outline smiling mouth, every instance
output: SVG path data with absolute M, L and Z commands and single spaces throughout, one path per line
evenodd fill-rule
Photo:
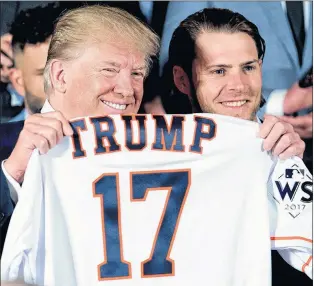
M 247 101 L 248 100 L 242 100 L 240 101 L 231 101 L 221 102 L 222 105 L 229 107 L 240 107 L 244 105 Z
M 119 110 L 124 110 L 126 109 L 128 105 L 126 104 L 119 104 L 107 101 L 102 101 L 104 104 L 114 109 Z

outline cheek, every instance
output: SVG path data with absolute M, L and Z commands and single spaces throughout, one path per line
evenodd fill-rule
M 143 97 L 144 91 L 144 86 L 143 88 L 144 82 L 142 81 L 138 82 L 135 82 L 133 85 L 133 87 L 135 99 L 141 101 Z
M 211 104 L 214 100 L 216 96 L 215 96 L 217 88 L 214 84 L 213 86 L 209 81 L 200 81 L 196 91 L 197 96 L 199 103 L 203 103 L 207 105 Z
M 249 82 L 250 87 L 251 87 L 254 92 L 260 92 L 262 88 L 262 79 L 261 75 L 257 75 L 250 77 Z

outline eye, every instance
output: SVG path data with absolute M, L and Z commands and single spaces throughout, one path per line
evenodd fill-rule
M 256 67 L 251 65 L 247 65 L 249 66 L 244 66 L 243 69 L 245 71 L 252 71 L 256 69 Z
M 104 71 L 107 73 L 113 74 L 114 73 L 118 73 L 118 70 L 117 70 L 113 68 L 105 68 L 101 70 Z
M 140 78 L 144 78 L 144 73 L 140 72 L 132 72 L 132 76 L 135 78 L 140 79 Z
M 218 70 L 213 70 L 212 73 L 216 75 L 224 75 L 225 73 L 225 69 L 216 69 Z

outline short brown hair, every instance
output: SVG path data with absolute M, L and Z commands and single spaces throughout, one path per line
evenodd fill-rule
M 181 22 L 174 32 L 169 47 L 169 61 L 173 66 L 176 65 L 180 66 L 189 74 L 192 68 L 192 62 L 195 57 L 195 42 L 199 34 L 203 32 L 220 32 L 233 33 L 242 32 L 247 34 L 254 40 L 258 53 L 259 59 L 263 60 L 265 52 L 265 42 L 259 33 L 257 26 L 248 20 L 242 15 L 227 9 L 213 8 L 207 8 L 191 15 Z

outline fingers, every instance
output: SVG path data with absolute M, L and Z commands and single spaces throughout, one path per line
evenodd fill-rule
M 3 43 L 7 43 L 11 44 L 13 35 L 9 33 L 5 33 L 7 34 L 3 34 L 1 37 L 1 44 Z
M 305 149 L 305 145 L 304 141 L 302 141 L 300 137 L 297 133 L 293 132 L 294 133 L 287 133 L 283 135 L 280 139 L 275 145 L 272 150 L 273 155 L 277 156 L 281 159 L 287 159 L 291 157 L 292 156 L 297 156 L 301 158 L 303 157 L 303 154 Z
M 11 59 L 4 54 L 2 50 L 0 56 L 1 56 L 0 61 L 2 66 L 4 66 L 8 68 L 13 66 L 13 62 L 12 59 Z
M 309 113 L 309 114 L 302 116 L 298 116 L 294 117 L 290 116 L 281 116 L 280 119 L 291 124 L 294 128 L 304 128 L 310 125 L 312 125 L 313 119 L 313 113 Z
M 285 96 L 284 103 L 284 112 L 290 114 L 294 112 L 300 111 L 300 110 L 311 106 L 312 104 L 312 96 L 313 88 L 311 87 L 305 88 L 301 88 L 298 83 L 295 83 L 287 92 Z
M 71 126 L 70 124 L 62 114 L 61 112 L 55 111 L 54 112 L 50 112 L 46 113 L 33 115 L 33 119 L 37 124 L 44 125 L 48 125 L 56 129 L 61 129 L 62 133 L 66 136 L 70 136 L 73 135 L 73 131 Z
M 30 138 L 31 142 L 34 146 L 34 147 L 45 151 L 45 153 L 50 149 L 54 147 L 57 143 L 59 143 L 63 136 L 61 135 L 58 139 L 58 131 L 52 127 L 48 126 L 40 125 L 29 122 L 25 126 L 25 131 L 27 131 Z
M 64 135 L 69 136 L 73 134 L 73 131 L 69 123 L 60 112 L 50 112 L 45 114 L 36 114 L 29 117 L 25 122 L 23 131 L 28 132 L 27 136 L 34 134 L 33 142 L 29 143 L 34 148 L 38 148 L 45 153 L 52 148 L 61 141 Z M 27 135 L 23 135 L 24 137 Z M 45 140 L 41 139 L 44 138 Z
M 276 117 L 267 115 L 269 116 L 265 116 L 265 119 L 263 123 L 260 127 L 259 135 L 260 137 L 265 139 L 263 143 L 263 148 L 268 151 L 272 149 L 282 135 L 293 131 L 293 127 L 289 124 L 281 121 Z
M 0 59 L 1 73 L 1 81 L 4 82 L 8 82 L 9 80 L 10 69 L 13 67 L 13 54 L 11 45 L 12 35 L 8 34 L 4 34 L 6 35 L 1 36 L 1 55 Z
M 263 147 L 267 151 L 272 150 L 273 155 L 278 156 L 282 159 L 286 159 L 292 156 L 298 156 L 302 158 L 305 148 L 305 143 L 301 139 L 299 134 L 293 130 L 293 126 L 289 123 L 281 121 L 277 118 L 273 116 L 265 116 L 265 120 L 261 126 L 259 134 L 261 138 L 264 138 Z
M 276 123 L 280 122 L 279 118 L 278 118 L 275 116 L 269 115 L 265 115 L 264 118 L 264 122 L 260 125 L 259 136 L 260 137 L 265 139 L 268 136 L 275 125 Z
M 312 126 L 313 120 L 313 113 L 308 114 L 303 116 L 292 117 L 288 116 L 284 116 L 280 117 L 283 121 L 287 122 L 293 126 L 296 133 L 297 132 L 301 137 L 302 138 L 312 138 L 313 134 L 313 124 Z
M 3 34 L 5 35 L 1 36 L 1 49 L 6 55 L 8 57 L 12 60 L 13 58 L 13 53 L 11 44 L 12 42 L 12 35 L 10 34 Z

